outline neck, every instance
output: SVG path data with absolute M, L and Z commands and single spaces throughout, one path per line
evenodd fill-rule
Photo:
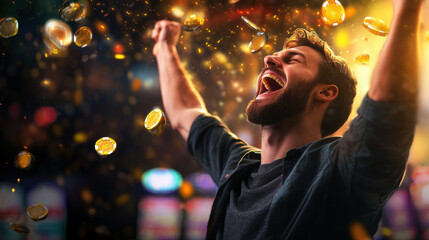
M 293 148 L 297 148 L 311 142 L 321 139 L 320 124 L 316 124 L 314 116 L 309 115 L 305 116 L 299 115 L 284 120 L 272 125 L 262 126 L 261 153 L 261 164 L 266 164 L 285 157 L 286 153 Z

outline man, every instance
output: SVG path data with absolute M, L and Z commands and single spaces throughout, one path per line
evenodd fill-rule
M 258 78 L 258 88 L 255 99 L 250 102 L 246 112 L 249 121 L 262 125 L 261 150 L 251 147 L 231 133 L 219 118 L 209 115 L 202 99 L 186 76 L 175 47 L 181 30 L 180 24 L 164 20 L 156 23 L 152 35 L 156 42 L 153 52 L 157 59 L 163 103 L 171 124 L 187 142 L 188 149 L 211 176 L 219 188 L 214 201 L 207 231 L 207 239 L 350 239 L 349 227 L 356 221 L 371 235 L 376 231 L 384 203 L 400 183 L 412 141 L 416 118 L 418 54 L 417 50 L 419 18 L 423 0 L 394 0 L 395 11 L 390 32 L 373 73 L 369 91 L 358 110 L 358 114 L 343 137 L 325 137 L 338 129 L 348 118 L 355 93 L 355 80 L 345 62 L 333 54 L 329 47 L 313 33 L 298 28 L 286 42 L 284 49 L 264 59 L 265 66 Z

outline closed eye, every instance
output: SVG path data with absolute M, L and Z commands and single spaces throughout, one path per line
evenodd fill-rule
M 290 51 L 285 57 L 284 61 L 285 63 L 289 63 L 294 62 L 303 63 L 303 60 L 305 60 L 305 56 L 302 54 L 298 52 L 296 52 Z

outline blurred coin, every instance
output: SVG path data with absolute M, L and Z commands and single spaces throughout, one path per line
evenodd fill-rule
M 339 1 L 335 0 L 328 0 L 323 3 L 321 11 L 322 13 L 322 19 L 326 25 L 336 26 L 343 22 L 345 18 L 345 11 L 342 5 Z
M 86 47 L 91 42 L 92 38 L 92 32 L 90 28 L 85 26 L 83 26 L 76 31 L 74 35 L 74 43 L 78 46 L 82 48 Z
M 183 29 L 187 31 L 194 31 L 198 29 L 199 27 L 203 25 L 204 21 L 204 19 L 198 15 L 192 14 L 185 19 L 183 23 Z
M 354 62 L 357 63 L 361 64 L 366 65 L 370 63 L 370 55 L 368 54 L 363 54 L 361 55 L 360 55 L 356 57 L 355 56 Z
M 106 156 L 111 154 L 115 151 L 117 146 L 116 141 L 109 137 L 101 137 L 95 144 L 95 149 L 98 154 L 102 156 Z
M 15 166 L 23 169 L 29 167 L 34 160 L 35 159 L 33 155 L 30 152 L 26 151 L 22 151 L 20 152 L 19 152 L 15 160 Z
M 426 35 L 426 41 L 429 41 L 429 32 L 427 32 Z
M 0 36 L 4 38 L 8 38 L 16 35 L 18 31 L 18 21 L 13 17 L 5 17 L 0 19 Z
M 241 19 L 244 20 L 247 25 L 253 29 L 259 32 L 262 30 L 254 23 L 246 18 L 247 17 L 241 16 Z
M 87 10 L 86 9 L 86 4 L 81 2 L 75 2 L 65 1 L 59 11 L 59 14 L 62 19 L 66 21 L 78 21 L 86 17 Z
M 389 31 L 390 31 L 390 27 L 383 21 L 382 20 L 371 17 L 366 17 L 363 22 L 362 24 L 367 30 L 376 35 L 380 36 L 384 36 L 388 35 Z
M 28 207 L 27 210 L 27 216 L 31 218 L 34 221 L 40 221 L 45 219 L 48 215 L 48 210 L 44 205 L 39 203 L 40 204 L 34 204 Z
M 46 22 L 42 30 L 44 42 L 49 51 L 55 54 L 62 51 L 65 51 L 67 47 L 71 44 L 72 40 L 72 33 L 70 27 L 65 23 L 59 20 L 51 19 Z
M 145 120 L 145 128 L 154 136 L 160 136 L 163 132 L 165 130 L 166 124 L 166 119 L 164 113 L 159 109 L 153 109 L 147 116 Z
M 257 52 L 258 51 L 264 47 L 268 40 L 268 35 L 264 32 L 258 32 L 256 35 L 249 44 L 248 47 L 250 52 L 253 53 Z
M 29 229 L 26 227 L 20 224 L 14 223 L 10 223 L 9 226 L 13 231 L 20 233 L 29 233 Z

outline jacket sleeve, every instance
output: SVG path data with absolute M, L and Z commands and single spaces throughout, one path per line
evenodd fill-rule
M 232 133 L 224 123 L 217 117 L 207 114 L 202 114 L 193 121 L 187 143 L 188 151 L 196 158 L 198 162 L 210 175 L 216 184 L 218 184 L 222 176 L 224 171 L 227 166 L 236 166 L 240 160 L 247 152 L 255 149 Z
M 413 138 L 416 120 L 416 109 L 406 104 L 400 103 L 375 102 L 366 96 L 358 110 L 358 115 L 352 122 L 348 130 L 338 142 L 333 152 L 334 156 L 333 158 L 337 165 L 339 173 L 349 192 L 350 201 L 363 207 L 375 211 L 379 211 L 393 191 L 398 188 L 404 173 L 406 164 Z

